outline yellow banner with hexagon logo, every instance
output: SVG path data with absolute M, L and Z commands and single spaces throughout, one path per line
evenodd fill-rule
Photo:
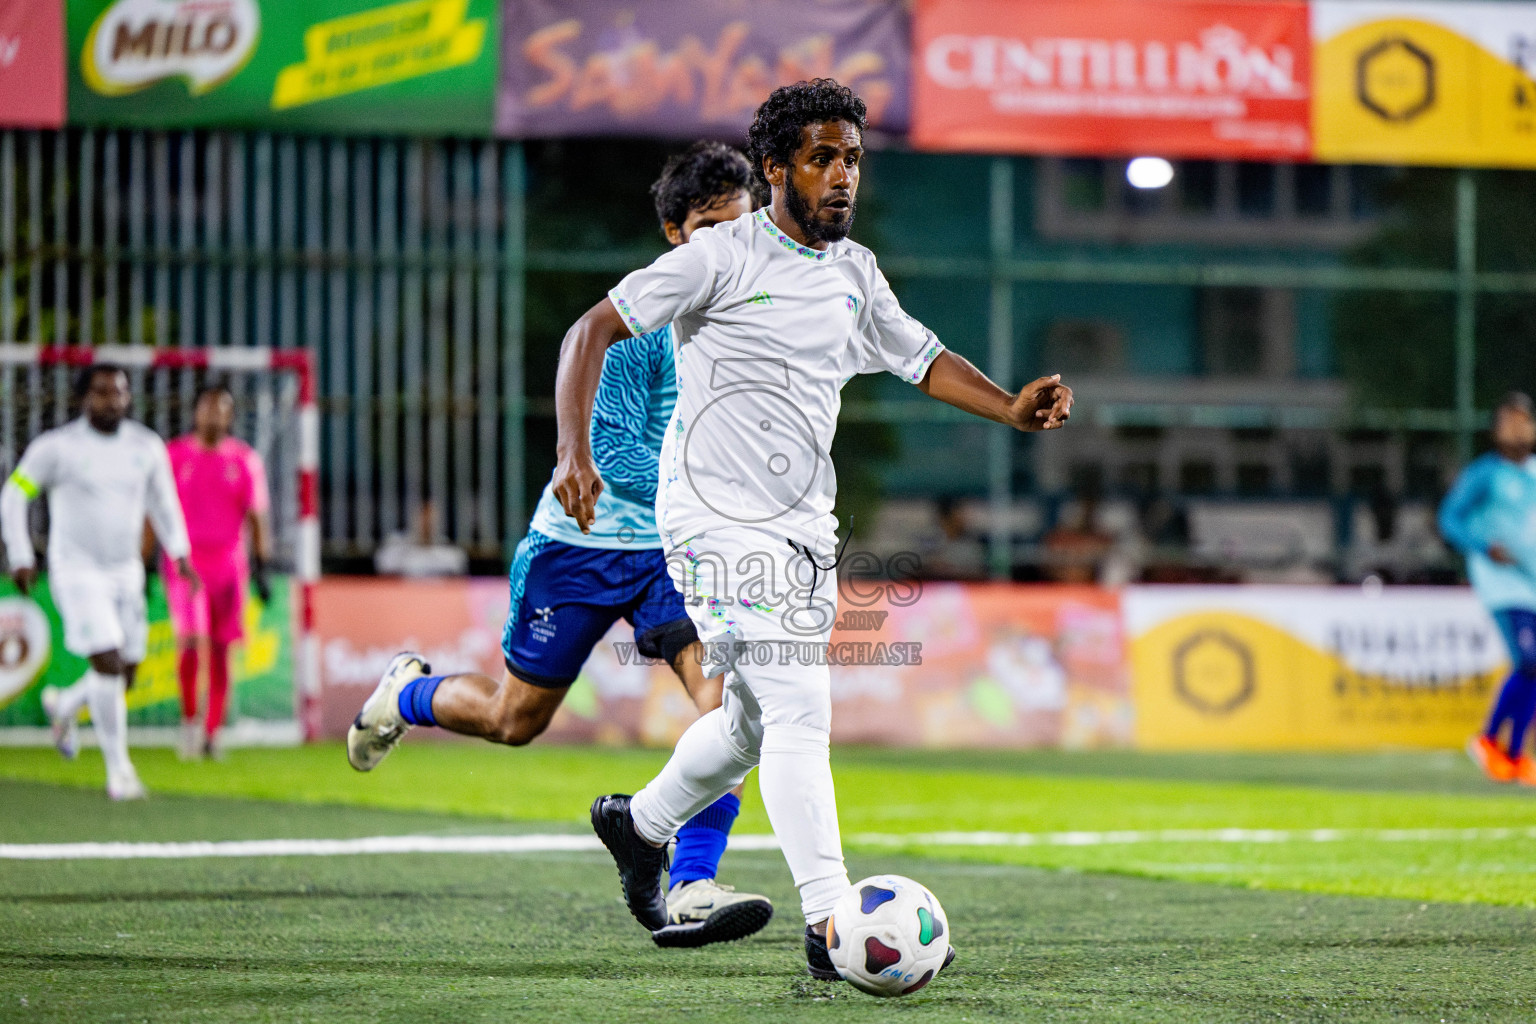
M 1311 6 L 1313 49 L 1313 158 L 1330 162 L 1391 162 L 1421 164 L 1536 167 L 1536 3 L 1420 0 L 1315 0 Z
M 1132 587 L 1122 598 L 1130 654 L 1136 747 L 1147 749 L 1365 749 L 1386 747 L 1457 748 L 1478 728 L 1507 669 L 1507 656 L 1497 626 L 1469 591 L 1446 588 L 1395 588 L 1373 596 L 1355 588 Z

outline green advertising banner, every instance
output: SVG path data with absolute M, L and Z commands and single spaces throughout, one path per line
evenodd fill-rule
M 65 650 L 61 622 L 50 595 L 45 573 L 30 598 L 21 596 L 7 577 L 0 576 L 0 727 L 44 726 L 48 723 L 40 705 L 40 691 L 46 685 L 67 686 L 84 675 L 87 661 Z M 247 719 L 283 722 L 295 719 L 288 579 L 272 577 L 272 602 L 264 606 L 253 596 L 245 606 L 245 639 L 232 651 L 231 688 L 226 722 Z M 149 638 L 147 654 L 138 671 L 134 687 L 128 693 L 129 723 L 133 726 L 172 726 L 181 721 L 176 644 L 160 579 L 152 575 L 148 593 Z
M 497 65 L 498 0 L 415 0 L 382 4 L 365 0 L 311 0 L 305 4 L 275 0 L 67 0 L 68 118 L 72 124 L 152 128 L 212 127 L 291 131 L 489 136 L 492 124 Z

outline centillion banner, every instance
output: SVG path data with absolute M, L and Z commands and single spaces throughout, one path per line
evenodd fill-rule
M 1470 591 L 1452 588 L 1394 588 L 1373 596 L 1354 588 L 1241 587 L 1131 587 L 1123 597 L 1136 711 L 1135 744 L 1140 749 L 1378 749 L 1384 747 L 1456 748 L 1478 729 L 1509 664 L 1497 627 Z
M 1315 80 L 1313 113 L 1314 159 L 1330 162 L 1397 162 L 1414 164 L 1536 167 L 1536 3 L 1446 2 L 1439 0 L 1314 0 L 1311 6 Z

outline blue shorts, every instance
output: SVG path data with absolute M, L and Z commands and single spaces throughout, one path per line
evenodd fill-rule
M 678 653 L 697 640 L 697 633 L 669 575 L 662 549 L 617 550 L 580 547 L 558 541 L 531 530 L 516 549 L 509 576 L 511 597 L 502 643 L 505 665 L 514 676 L 538 687 L 563 688 L 573 683 L 594 646 L 621 616 L 634 628 L 637 653 L 673 663 Z
M 1536 674 L 1536 611 L 1520 608 L 1503 608 L 1492 613 L 1506 643 L 1514 670 L 1523 674 Z

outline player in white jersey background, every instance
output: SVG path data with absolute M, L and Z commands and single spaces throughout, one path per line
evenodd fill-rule
M 829 758 L 831 703 L 827 649 L 837 604 L 835 482 L 830 453 L 843 384 L 856 373 L 892 372 L 934 398 L 1019 430 L 1060 428 L 1070 414 L 1073 393 L 1055 376 L 1040 378 L 1014 394 L 1003 390 L 902 310 L 869 250 L 847 239 L 854 216 L 866 113 L 864 102 L 835 81 L 822 79 L 777 89 L 759 109 L 748 137 L 754 171 L 773 196 L 770 206 L 747 217 L 696 232 L 691 241 L 623 279 L 566 334 L 557 377 L 558 464 L 553 488 L 566 512 L 587 529 L 603 486 L 588 440 L 590 411 L 608 346 L 671 321 L 676 336 L 678 399 L 662 452 L 656 516 L 673 577 L 712 661 L 705 671 L 726 670 L 724 705 L 690 726 L 661 774 L 636 795 L 599 797 L 592 807 L 593 826 L 615 857 L 630 910 L 642 921 L 658 913 L 665 845 L 689 817 L 734 786 L 756 765 L 764 804 L 801 896 L 808 968 L 815 977 L 836 980 L 825 942 L 827 917 L 847 886 Z
M 28 504 L 46 492 L 49 503 L 48 569 L 50 593 L 63 621 L 66 649 L 90 662 L 86 673 L 73 687 L 44 690 L 43 699 L 61 754 L 75 755 L 75 725 L 80 709 L 88 704 L 106 764 L 108 795 L 114 799 L 137 799 L 146 795 L 128 754 L 125 694 L 147 649 L 143 540 L 146 517 L 178 573 L 195 587 L 199 584 L 189 561 L 190 546 L 165 445 L 151 429 L 126 418 L 132 401 L 126 372 L 116 366 L 99 362 L 82 371 L 76 389 L 82 415 L 65 425 L 41 434 L 29 444 L 16 468 L 0 490 L 0 528 L 12 577 L 21 592 L 29 593 L 38 575 L 28 521 Z

